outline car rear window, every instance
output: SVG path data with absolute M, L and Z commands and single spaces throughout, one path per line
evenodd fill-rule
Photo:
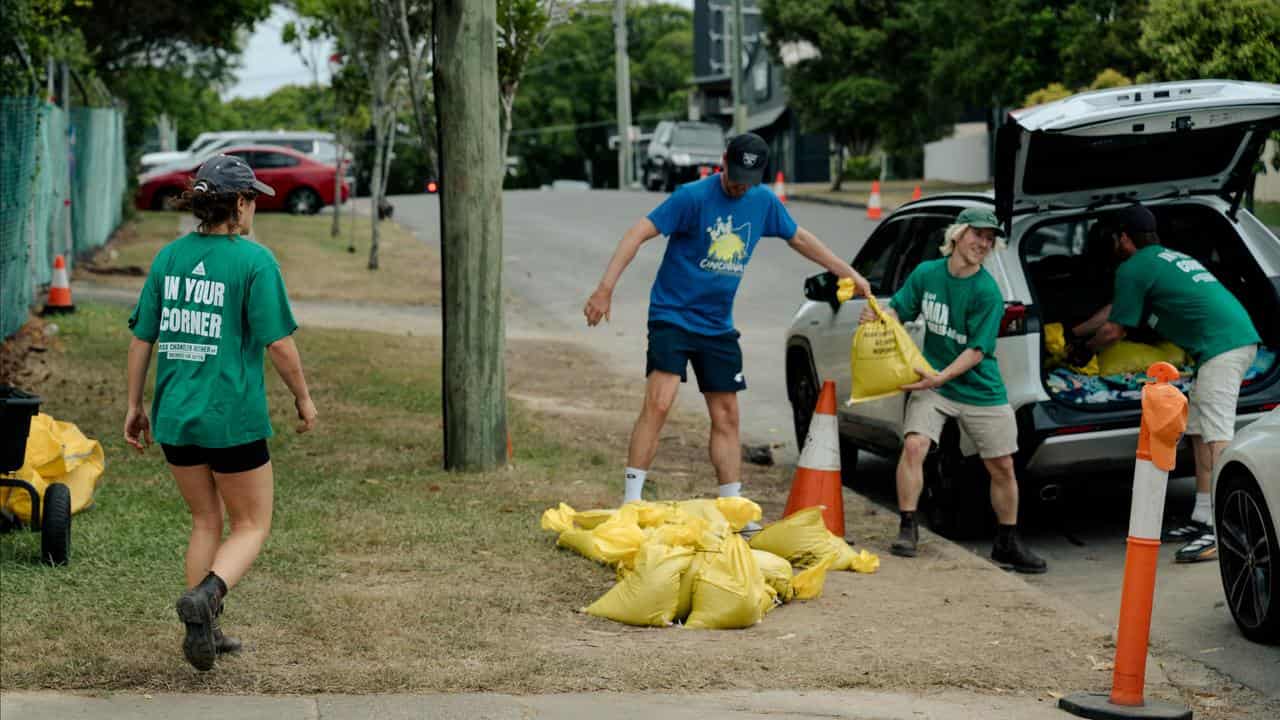
M 671 144 L 687 146 L 712 147 L 718 150 L 724 142 L 720 128 L 710 127 L 677 127 Z
M 1031 134 L 1023 192 L 1032 195 L 1051 194 L 1212 176 L 1227 171 L 1247 129 L 1243 124 L 1214 129 L 1197 130 L 1192 133 L 1178 133 L 1085 137 L 1046 133 Z M 1081 158 L 1089 158 L 1089 162 L 1081 162 Z

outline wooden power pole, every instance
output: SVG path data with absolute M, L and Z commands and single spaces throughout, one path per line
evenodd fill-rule
M 434 78 L 441 177 L 440 201 L 443 302 L 443 354 L 444 468 L 476 472 L 505 465 L 507 458 L 503 304 L 501 275 L 503 262 L 502 185 L 503 162 L 499 155 L 499 115 L 496 36 L 496 0 L 434 0 Z

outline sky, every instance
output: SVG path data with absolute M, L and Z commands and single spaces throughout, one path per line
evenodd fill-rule
M 280 87 L 292 84 L 309 84 L 313 82 L 313 73 L 304 64 L 296 51 L 291 47 L 283 44 L 280 39 L 283 27 L 289 21 L 296 18 L 295 14 L 283 6 L 276 4 L 270 17 L 256 25 L 246 45 L 234 83 L 222 93 L 222 99 L 261 97 L 269 94 Z M 329 77 L 327 59 L 333 51 L 332 41 L 323 40 L 308 47 L 310 56 L 314 56 L 319 63 L 318 77 L 319 83 L 327 85 Z
M 293 84 L 308 84 L 313 82 L 313 74 L 304 64 L 294 49 L 281 43 L 280 39 L 283 26 L 296 15 L 283 5 L 276 5 L 270 17 L 256 25 L 249 39 L 233 84 L 222 93 L 222 99 L 260 97 L 265 96 L 282 86 Z M 333 42 L 325 40 L 311 48 L 311 54 L 319 60 L 319 83 L 328 84 L 327 58 L 333 51 Z M 693 0 L 667 0 L 673 4 L 692 9 Z

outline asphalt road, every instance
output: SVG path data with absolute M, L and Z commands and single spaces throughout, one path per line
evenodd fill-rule
M 588 330 L 581 311 L 625 229 L 664 199 L 657 193 L 527 191 L 504 195 L 504 243 L 508 325 L 512 330 L 577 339 L 612 358 L 619 372 L 632 374 L 642 383 L 648 294 L 666 243 L 661 237 L 646 244 L 623 277 L 614 297 L 611 323 Z M 1128 521 L 1129 477 L 1098 477 L 1050 507 L 1024 503 L 1023 534 L 1051 565 L 1049 574 L 1026 578 L 1047 591 L 1065 596 L 1109 625 L 1118 615 Z M 763 239 L 738 290 L 734 321 L 742 335 L 748 391 L 741 396 L 744 441 L 784 443 L 783 460 L 794 463 L 795 445 L 784 381 L 783 334 L 801 300 L 804 278 L 821 270 L 777 240 Z M 1242 639 L 1224 604 L 1217 563 L 1177 566 L 1172 560 L 1176 545 L 1162 547 L 1151 640 L 1206 664 L 1271 697 L 1280 697 L 1280 647 L 1263 647 Z M 793 202 L 790 209 L 799 224 L 813 231 L 839 254 L 852 259 L 874 226 L 857 210 Z M 439 246 L 438 205 L 436 196 L 395 197 L 396 219 L 412 227 L 423 241 Z M 858 472 L 868 478 L 872 497 L 893 509 L 893 462 L 863 455 Z M 1171 481 L 1169 507 L 1189 512 L 1195 486 L 1190 477 Z M 683 407 L 701 407 L 695 386 L 686 386 L 678 401 Z M 980 556 L 990 553 L 990 539 L 963 542 Z

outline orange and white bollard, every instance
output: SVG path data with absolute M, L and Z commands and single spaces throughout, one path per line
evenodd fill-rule
M 1169 382 L 1178 377 L 1178 372 L 1170 363 L 1161 362 L 1151 365 L 1147 374 L 1156 381 L 1144 387 L 1142 394 L 1142 415 L 1132 495 L 1129 532 L 1111 693 L 1078 693 L 1061 699 L 1058 707 L 1077 716 L 1091 718 L 1156 718 L 1168 720 L 1191 720 L 1192 714 L 1189 709 L 1165 703 L 1144 700 L 1144 684 L 1164 505 L 1169 473 L 1176 465 L 1176 449 L 1187 423 L 1187 398 Z
M 68 273 L 63 255 L 59 254 L 55 258 L 48 298 L 41 314 L 45 315 L 71 313 L 75 311 L 75 307 L 73 303 Z
M 779 200 L 784 203 L 788 202 L 785 186 L 784 175 L 782 171 L 777 171 L 775 178 L 775 182 L 772 190 Z

